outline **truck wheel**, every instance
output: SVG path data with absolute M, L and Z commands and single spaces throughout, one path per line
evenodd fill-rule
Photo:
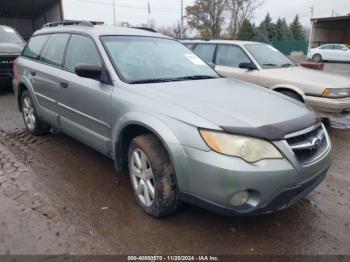
M 34 105 L 33 100 L 28 90 L 24 91 L 21 97 L 21 108 L 22 114 L 27 131 L 34 135 L 38 136 L 41 135 L 46 134 L 50 131 L 50 126 L 43 122 L 39 120 Z
M 281 90 L 283 91 L 280 91 L 280 93 L 292 98 L 298 101 L 303 103 L 304 102 L 301 96 L 298 94 L 292 91 L 285 90 Z
M 315 63 L 319 63 L 322 62 L 322 56 L 319 54 L 315 54 L 312 59 Z
M 137 202 L 146 213 L 157 218 L 166 216 L 175 212 L 180 205 L 180 201 L 177 196 L 177 187 L 174 169 L 167 152 L 158 139 L 152 135 L 144 135 L 134 138 L 131 142 L 128 154 L 128 163 L 131 182 Z

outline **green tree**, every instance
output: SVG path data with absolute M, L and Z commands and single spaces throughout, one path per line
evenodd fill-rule
M 299 20 L 299 16 L 297 15 L 296 15 L 293 21 L 290 26 L 290 31 L 294 40 L 305 40 L 305 31 L 301 24 Z
M 281 41 L 291 40 L 293 38 L 288 25 L 285 19 L 281 19 L 279 18 L 276 23 L 275 30 L 276 36 L 275 34 L 275 39 Z
M 269 13 L 268 13 L 265 18 L 261 23 L 257 29 L 256 32 L 256 41 L 269 43 L 275 39 L 276 37 L 276 25 L 273 23 Z
M 187 6 L 186 11 L 187 15 L 187 19 L 189 27 L 192 28 L 197 29 L 202 37 L 216 37 L 214 38 L 220 37 L 222 31 L 222 27 L 225 20 L 224 13 L 227 9 L 228 5 L 228 0 L 196 0 L 192 6 Z
M 255 28 L 254 24 L 253 24 L 247 19 L 245 19 L 242 24 L 240 29 L 237 35 L 237 39 L 239 40 L 243 40 L 250 41 L 255 39 Z

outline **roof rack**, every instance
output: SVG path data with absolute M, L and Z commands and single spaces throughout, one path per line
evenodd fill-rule
M 60 21 L 47 23 L 42 27 L 46 28 L 49 27 L 66 26 L 76 25 L 81 26 L 89 27 L 93 27 L 96 25 L 103 25 L 104 23 L 105 22 L 90 21 L 80 20 L 82 21 L 76 20 L 63 20 L 65 21 Z
M 157 31 L 155 29 L 147 27 L 129 27 L 135 29 L 144 30 L 150 32 L 157 33 Z

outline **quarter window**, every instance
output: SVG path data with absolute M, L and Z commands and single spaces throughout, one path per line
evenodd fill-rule
M 58 66 L 62 66 L 64 54 L 68 39 L 69 39 L 69 34 L 56 34 L 51 36 L 51 37 L 48 41 L 41 57 L 41 61 L 51 65 Z
M 216 45 L 214 44 L 197 44 L 193 51 L 198 55 L 204 60 L 208 63 L 212 63 L 215 51 Z
M 70 42 L 68 46 L 65 64 L 65 68 L 71 71 L 74 71 L 77 64 L 83 64 L 100 65 L 102 64 L 101 59 L 95 46 L 92 40 L 86 36 L 78 35 L 72 35 Z
M 39 60 L 41 50 L 43 49 L 44 45 L 49 37 L 49 35 L 37 35 L 39 36 L 35 36 L 30 39 L 27 45 L 23 51 L 22 55 L 29 58 L 37 60 L 38 58 Z
M 240 47 L 232 45 L 219 45 L 218 48 L 216 58 L 216 64 L 218 65 L 232 67 L 236 67 L 238 68 L 240 63 L 248 63 L 252 62 L 250 60 Z

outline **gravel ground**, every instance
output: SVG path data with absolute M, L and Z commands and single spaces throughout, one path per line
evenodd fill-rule
M 17 108 L 13 94 L 0 95 L 0 246 L 0 254 L 218 254 L 350 254 L 350 176 L 350 131 L 331 128 L 330 132 L 334 148 L 334 162 L 325 181 L 312 193 L 298 204 L 284 211 L 269 215 L 253 217 L 225 217 L 185 204 L 176 215 L 160 220 L 151 218 L 144 214 L 137 205 L 133 195 L 127 173 L 115 173 L 112 161 L 73 139 L 63 134 L 34 137 L 24 131 L 22 120 Z

